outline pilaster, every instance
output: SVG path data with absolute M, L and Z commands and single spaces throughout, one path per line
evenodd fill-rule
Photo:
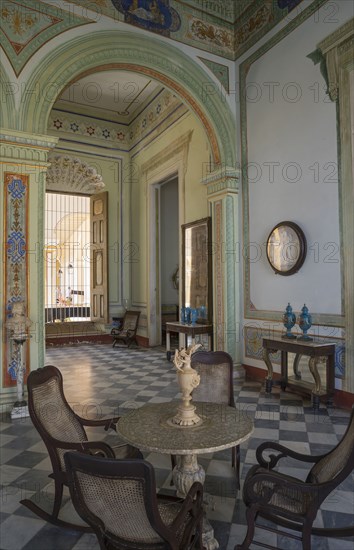
M 332 100 L 337 102 L 338 110 L 338 132 L 340 156 L 339 160 L 340 172 L 340 210 L 342 245 L 342 261 L 345 325 L 345 344 L 346 348 L 345 355 L 345 377 L 343 385 L 343 389 L 354 394 L 354 222 L 353 209 L 354 205 L 353 184 L 353 141 L 354 119 L 353 115 L 354 81 L 354 19 L 351 19 L 319 44 L 318 48 L 325 57 L 328 75 L 329 87 L 329 94 Z
M 214 301 L 213 305 L 214 317 L 214 349 L 227 351 L 232 357 L 236 365 L 240 364 L 241 357 L 240 340 L 240 280 L 239 249 L 239 197 L 238 188 L 240 177 L 239 170 L 231 167 L 223 167 L 216 170 L 203 179 L 202 183 L 207 186 L 207 194 L 212 221 L 213 273 Z
M 2 336 L 1 357 L 2 370 L 1 383 L 1 392 L 8 392 L 15 388 L 16 381 L 9 374 L 12 358 L 12 351 L 4 324 L 11 309 L 12 302 L 24 300 L 26 307 L 26 314 L 32 321 L 26 355 L 29 368 L 37 368 L 44 365 L 44 299 L 43 294 L 44 282 L 43 259 L 44 243 L 44 215 L 45 173 L 49 164 L 47 160 L 48 152 L 57 144 L 57 138 L 41 135 L 36 135 L 14 130 L 3 129 L 1 133 L 1 173 L 2 189 L 0 195 L 0 209 L 1 225 L 4 229 L 2 246 L 3 266 L 0 275 L 0 285 L 3 290 L 1 301 L 1 324 Z

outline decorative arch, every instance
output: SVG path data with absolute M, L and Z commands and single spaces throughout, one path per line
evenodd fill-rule
M 100 31 L 93 34 L 77 37 L 51 52 L 36 68 L 27 82 L 27 88 L 38 92 L 29 94 L 24 93 L 20 108 L 17 128 L 30 132 L 42 134 L 46 134 L 49 114 L 55 101 L 66 86 L 86 75 L 103 70 L 121 69 L 134 71 L 155 79 L 178 94 L 182 101 L 190 107 L 200 120 L 204 127 L 210 143 L 215 165 L 222 163 L 228 166 L 235 166 L 235 123 L 233 114 L 215 84 L 199 65 L 177 49 L 170 45 L 149 37 L 141 36 L 137 39 L 136 34 L 130 32 Z
M 13 118 L 16 111 L 14 96 L 16 92 L 16 88 L 17 84 L 10 82 L 7 72 L 4 67 L 0 61 L 0 73 L 2 93 L 2 100 L 0 103 L 0 114 L 1 126 L 3 129 L 8 128 L 15 128 L 15 122 Z
M 105 186 L 101 177 L 94 168 L 83 162 L 79 159 L 68 156 L 60 155 L 49 156 L 48 161 L 51 163 L 47 171 L 46 178 L 46 187 L 47 191 L 59 191 L 73 193 L 82 193 L 91 194 L 101 189 Z

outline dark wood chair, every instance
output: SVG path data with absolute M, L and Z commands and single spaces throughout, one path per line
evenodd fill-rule
M 138 344 L 136 336 L 140 314 L 140 312 L 136 311 L 126 311 L 120 328 L 114 328 L 110 331 L 113 338 L 113 347 L 115 347 L 118 343 L 122 343 L 129 348 L 134 341 L 137 346 Z
M 154 550 L 168 549 L 173 550 L 187 550 L 194 547 L 198 543 L 198 548 L 202 549 L 201 534 L 203 511 L 203 487 L 198 481 L 193 484 L 184 501 L 175 497 L 162 496 L 156 493 L 155 476 L 153 466 L 144 460 L 127 460 L 117 461 L 109 459 L 100 459 L 77 453 L 68 452 L 64 454 L 71 498 L 80 517 L 90 525 L 98 538 L 101 550 L 125 549 Z
M 192 355 L 191 365 L 200 375 L 200 383 L 198 387 L 193 390 L 192 397 L 194 402 L 200 402 L 200 401 L 225 404 L 235 408 L 233 389 L 233 362 L 231 357 L 228 353 L 221 351 L 198 351 Z M 232 467 L 235 469 L 237 488 L 240 489 L 240 447 L 237 445 L 231 449 Z M 172 455 L 172 466 L 174 467 L 176 463 L 175 457 Z
M 349 475 L 354 469 L 354 410 L 353 408 L 348 427 L 343 437 L 336 447 L 326 454 L 315 456 L 300 454 L 275 442 L 265 442 L 256 449 L 256 457 L 259 464 L 252 467 L 248 473 L 244 485 L 243 496 L 247 509 L 246 513 L 248 528 L 246 536 L 242 544 L 236 546 L 235 550 L 247 550 L 251 544 L 269 548 L 276 548 L 272 546 L 265 546 L 253 541 L 255 527 L 263 528 L 255 522 L 258 516 L 266 519 L 287 529 L 301 532 L 301 536 L 286 532 L 271 526 L 262 527 L 267 530 L 302 541 L 302 549 L 311 550 L 311 535 L 331 537 L 348 537 L 354 535 L 354 525 L 336 528 L 325 528 L 313 527 L 313 522 L 322 503 Z M 272 470 L 282 457 L 290 457 L 313 465 L 309 472 L 305 481 Z
M 53 471 L 49 477 L 54 479 L 55 491 L 53 508 L 50 512 L 38 506 L 34 500 L 26 499 L 20 502 L 43 519 L 57 525 L 87 531 L 87 527 L 76 525 L 59 518 L 63 494 L 63 488 L 67 483 L 67 475 L 64 460 L 64 453 L 71 449 L 82 453 L 95 454 L 102 457 L 119 458 L 142 458 L 142 454 L 134 447 L 122 444 L 117 447 L 113 447 L 102 441 L 88 441 L 84 426 L 97 427 L 103 427 L 107 431 L 110 427 L 114 429 L 119 417 L 97 420 L 85 419 L 76 414 L 69 405 L 64 395 L 63 388 L 63 379 L 59 370 L 54 366 L 46 366 L 30 372 L 27 380 L 29 413 L 34 425 L 41 436 L 48 451 Z

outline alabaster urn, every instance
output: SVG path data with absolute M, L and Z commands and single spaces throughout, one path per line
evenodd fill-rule
M 195 413 L 196 407 L 191 402 L 192 398 L 191 393 L 200 384 L 200 376 L 191 366 L 191 356 L 202 344 L 196 344 L 180 350 L 176 350 L 173 362 L 177 370 L 177 376 L 178 382 L 182 396 L 182 401 L 177 410 L 177 414 L 171 419 L 173 424 L 181 426 L 194 426 L 201 423 L 202 419 Z

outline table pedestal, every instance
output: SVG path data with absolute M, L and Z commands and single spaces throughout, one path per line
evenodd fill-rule
M 175 486 L 177 490 L 177 497 L 185 498 L 190 488 L 195 481 L 200 482 L 203 486 L 205 479 L 205 472 L 202 466 L 197 462 L 197 455 L 193 454 L 188 455 L 181 455 L 177 457 L 177 464 L 174 469 L 172 475 Z M 207 550 L 215 550 L 220 547 L 214 536 L 214 532 L 212 526 L 204 514 L 202 536 L 203 548 Z

